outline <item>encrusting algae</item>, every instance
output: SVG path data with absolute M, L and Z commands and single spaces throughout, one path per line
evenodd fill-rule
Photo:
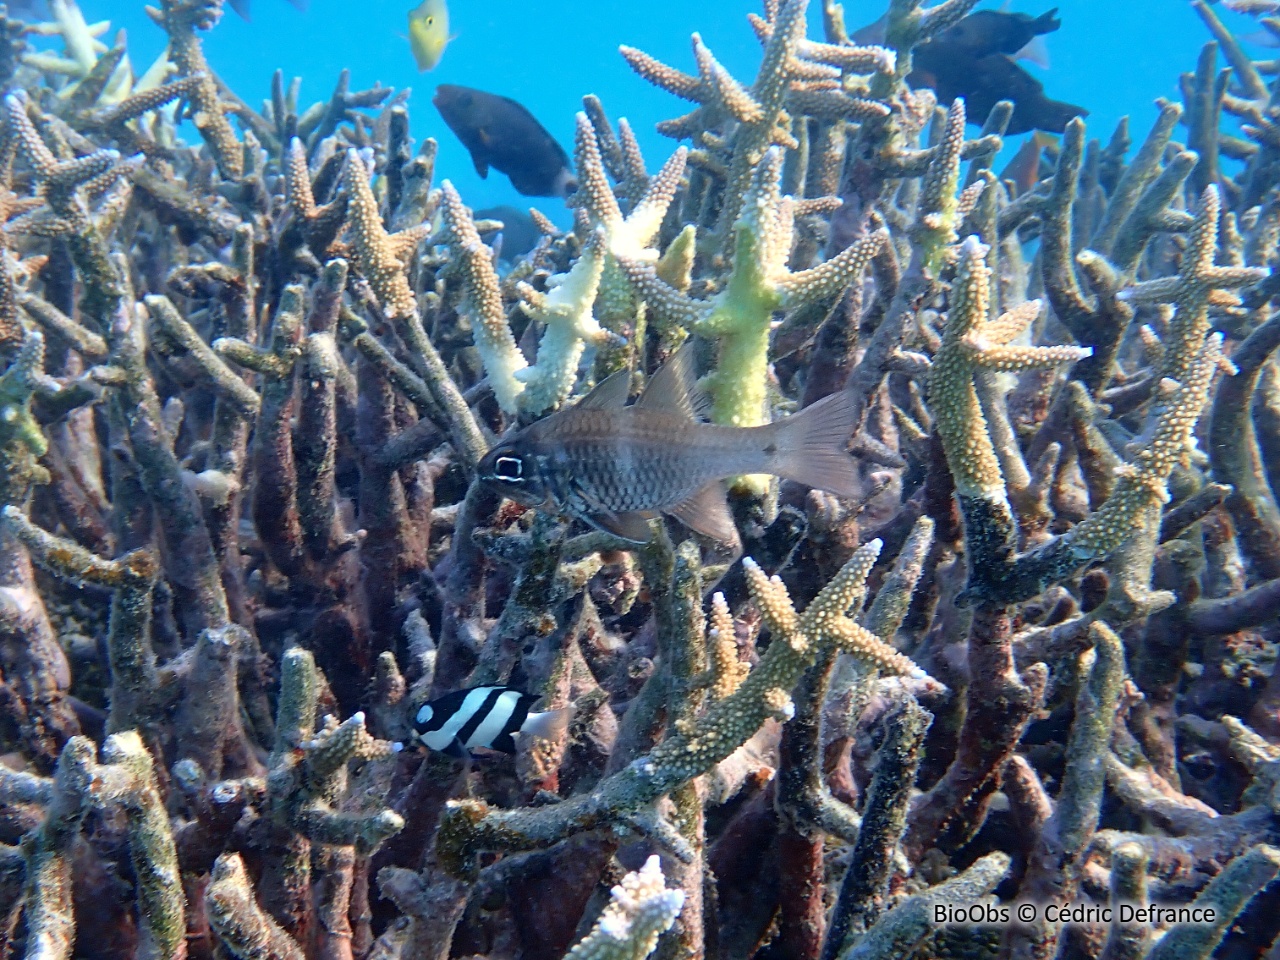
M 557 146 L 533 192 L 558 193 L 576 178 L 569 231 L 533 210 L 531 250 L 496 256 L 500 222 L 475 214 L 447 179 L 434 187 L 436 143 L 412 144 L 407 94 L 337 81 L 331 100 L 308 108 L 279 74 L 261 111 L 223 85 L 202 44 L 223 13 L 220 0 L 164 0 L 150 14 L 168 38 L 168 57 L 142 74 L 67 0 L 51 0 L 49 24 L 0 19 L 0 851 L 0 944 L 37 960 L 132 957 L 321 960 L 588 958 L 1254 957 L 1275 954 L 1280 782 L 1280 318 L 1273 315 L 1280 226 L 1276 64 L 1252 60 L 1208 5 L 1194 4 L 1214 39 L 1130 153 L 1129 122 L 1097 141 L 1069 103 L 944 101 L 921 79 L 929 60 L 1002 23 L 1041 33 L 1057 22 L 1050 11 L 968 18 L 974 0 L 892 0 L 878 46 L 852 42 L 839 5 L 789 0 L 747 14 L 762 57 L 750 82 L 735 78 L 696 35 L 688 71 L 623 47 L 638 75 L 693 106 L 658 130 L 679 143 L 659 166 L 594 95 L 576 118 L 573 165 Z M 1070 902 L 1160 904 L 1166 919 L 938 924 L 937 912 Z M 567 423 L 639 421 L 656 409 L 668 415 L 657 444 L 615 443 L 585 467 L 563 436 Z M 991 173 L 1007 132 L 1028 124 L 1027 104 L 1068 109 L 1013 183 Z M 754 460 L 735 447 L 708 472 L 689 471 L 690 450 L 708 437 L 772 437 Z M 778 459 L 786 431 L 821 420 L 828 482 L 806 446 L 800 466 Z M 61 40 L 66 56 L 28 50 L 28 30 Z M 1275 4 L 1233 3 L 1268 20 Z

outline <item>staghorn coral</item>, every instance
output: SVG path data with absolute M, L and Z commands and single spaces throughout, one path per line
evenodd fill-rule
M 676 95 L 699 104 L 695 112 L 659 126 L 661 132 L 682 138 L 721 126 L 727 118 L 738 122 L 728 150 L 720 219 L 716 229 L 720 247 L 726 252 L 738 242 L 731 235 L 731 227 L 750 191 L 756 170 L 773 144 L 796 145 L 795 132 L 788 129 L 788 96 L 800 100 L 792 105 L 827 120 L 833 116 L 860 119 L 884 118 L 890 111 L 884 103 L 848 95 L 830 84 L 831 76 L 839 76 L 839 69 L 825 71 L 805 62 L 805 55 L 825 53 L 824 47 L 804 46 L 806 0 L 787 0 L 769 6 L 767 22 L 756 24 L 765 44 L 757 77 L 749 90 L 733 79 L 694 34 L 693 47 L 699 73 L 697 79 L 659 62 L 632 47 L 621 47 L 622 54 L 641 77 Z M 870 51 L 868 55 L 840 58 L 846 68 L 868 72 L 884 67 L 893 59 L 889 51 Z M 804 94 L 817 94 L 806 101 Z
M 805 0 L 771 0 L 748 21 L 764 52 L 754 80 L 739 81 L 694 37 L 695 75 L 624 48 L 637 73 L 695 106 L 661 131 L 686 141 L 651 175 L 631 127 L 589 96 L 575 124 L 575 224 L 501 270 L 463 196 L 435 175 L 434 141 L 414 151 L 407 92 L 352 89 L 345 70 L 319 104 L 278 74 L 260 111 L 224 86 L 201 44 L 222 13 L 217 0 L 159 5 L 172 60 L 135 79 L 122 41 L 110 48 L 61 0 L 51 28 L 68 57 L 19 51 L 24 27 L 4 20 L 7 81 L 0 194 L 0 940 L 25 956 L 375 958 L 659 956 L 804 960 L 954 956 L 1255 956 L 1273 950 L 1280 741 L 1277 364 L 1275 65 L 1252 61 L 1209 6 L 1196 7 L 1215 38 L 1183 84 L 1183 103 L 1159 102 L 1132 157 L 1128 124 L 1101 142 L 1073 121 L 1040 184 L 1017 197 L 990 172 L 1010 111 L 980 118 L 905 85 L 913 49 L 968 13 L 970 0 L 890 3 L 884 48 L 853 45 L 837 4 L 823 3 L 823 37 L 809 36 Z M 746 559 L 723 556 L 671 525 L 641 548 L 502 500 L 471 476 L 493 436 L 549 412 L 621 368 L 643 382 L 687 335 L 703 339 L 716 421 L 751 426 L 845 388 L 863 416 L 849 447 L 864 495 L 848 502 L 791 487 L 738 503 Z M 405 746 L 421 702 L 474 684 L 509 682 L 573 713 L 564 733 L 466 763 Z M 1214 906 L 1210 925 L 938 925 L 935 907 L 1073 899 Z
M 672 735 L 618 773 L 600 783 L 591 795 L 538 811 L 491 811 L 480 801 L 455 803 L 441 826 L 448 832 L 449 850 L 461 870 L 477 850 L 492 846 L 514 849 L 550 843 L 576 829 L 604 824 L 650 803 L 729 756 L 769 718 L 788 719 L 795 713 L 789 690 L 822 649 L 837 648 L 891 672 L 920 677 L 920 669 L 845 615 L 860 592 L 881 545 L 874 541 L 859 550 L 802 614 L 796 613 L 781 579 L 767 577 L 752 560 L 744 563 L 751 595 L 777 639 L 768 653 L 731 695 L 710 705 L 702 715 L 677 726 Z
M 795 310 L 814 302 L 835 297 L 848 285 L 859 282 L 871 259 L 881 250 L 885 237 L 873 233 L 825 263 L 794 274 L 784 266 L 791 247 L 793 209 L 780 194 L 782 154 L 774 149 L 756 169 L 733 230 L 736 238 L 731 270 L 720 293 L 705 305 L 681 296 L 658 277 L 655 266 L 620 256 L 619 261 L 634 281 L 641 296 L 694 332 L 718 341 L 718 363 L 706 386 L 713 399 L 713 420 L 733 426 L 752 426 L 766 421 L 766 380 L 769 336 L 775 309 Z
M 212 152 L 221 174 L 230 181 L 240 178 L 245 171 L 241 144 L 227 118 L 228 107 L 221 98 L 216 81 L 204 55 L 199 33 L 214 28 L 221 16 L 221 4 L 215 0 L 162 0 L 159 9 L 148 8 L 148 13 L 169 37 L 169 56 L 178 71 L 186 78 L 195 80 L 188 95 L 192 121 Z
M 649 858 L 640 870 L 628 874 L 610 891 L 611 901 L 589 934 L 566 955 L 567 960 L 642 960 L 650 955 L 657 945 L 659 935 L 669 929 L 683 906 L 683 892 L 665 887 L 657 855 Z
M 442 186 L 444 219 L 452 247 L 461 261 L 466 287 L 467 311 L 477 326 L 476 342 L 500 406 L 507 412 L 522 411 L 531 415 L 543 414 L 568 398 L 578 380 L 580 362 L 587 349 L 608 344 L 613 338 L 597 321 L 593 310 L 606 264 L 607 239 L 590 241 L 567 273 L 559 277 L 547 293 L 522 287 L 522 310 L 531 320 L 545 327 L 532 366 L 518 348 L 509 326 L 498 279 L 487 249 L 481 243 L 473 220 L 448 181 Z
M 296 960 L 303 956 L 301 948 L 254 901 L 254 893 L 240 856 L 233 854 L 223 854 L 214 865 L 211 880 L 205 895 L 205 906 L 212 928 L 231 955 L 242 958 L 270 958 L 274 960 Z
M 349 150 L 346 156 L 343 179 L 347 200 L 350 231 L 357 265 L 368 282 L 387 316 L 394 318 L 404 317 L 417 312 L 417 304 L 405 274 L 409 258 L 428 230 L 424 225 L 391 234 L 383 226 L 381 213 L 369 183 L 370 173 L 358 151 Z
M 126 818 L 131 863 L 136 879 L 140 950 L 148 957 L 177 958 L 185 955 L 184 906 L 170 821 L 165 811 L 155 775 L 153 759 L 134 731 L 109 736 L 102 746 L 102 764 L 95 761 L 93 743 L 85 738 L 72 738 L 65 747 L 53 782 L 41 798 L 46 806 L 43 822 L 33 831 L 27 858 L 27 920 L 32 941 L 28 955 L 70 958 L 77 933 L 72 912 L 72 865 L 76 841 L 86 815 L 93 811 L 121 811 Z

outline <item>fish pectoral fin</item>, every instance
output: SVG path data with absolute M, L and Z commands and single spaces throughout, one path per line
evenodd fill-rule
M 629 512 L 615 513 L 602 511 L 585 516 L 584 519 L 592 526 L 602 531 L 637 544 L 647 543 L 651 538 L 651 530 L 649 524 L 654 515 L 642 512 Z
M 1050 56 L 1047 43 L 1042 35 L 1037 35 L 1013 55 L 1015 60 L 1024 60 L 1046 70 L 1050 69 Z
M 624 406 L 629 395 L 631 376 L 630 370 L 623 369 L 610 375 L 600 382 L 575 405 L 579 409 L 616 409 Z
M 704 487 L 688 499 L 665 511 L 693 531 L 727 544 L 740 544 L 739 535 L 727 501 L 725 485 L 719 480 Z
M 711 398 L 698 387 L 694 353 L 694 344 L 691 338 L 658 370 L 654 373 L 636 405 L 656 410 L 664 410 L 679 414 L 693 421 L 705 420 L 710 411 Z
M 529 714 L 520 730 L 511 732 L 512 738 L 518 743 L 523 736 L 548 740 L 556 739 L 565 733 L 573 714 L 573 705 L 561 708 Z

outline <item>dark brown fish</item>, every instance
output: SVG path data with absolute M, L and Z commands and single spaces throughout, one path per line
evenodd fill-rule
M 510 98 L 459 85 L 441 84 L 432 101 L 447 124 L 471 154 L 476 171 L 484 179 L 491 167 L 507 175 L 517 191 L 526 196 L 565 196 L 576 187 L 565 151 L 527 109 Z
M 476 210 L 474 216 L 478 219 L 488 219 L 502 221 L 500 251 L 494 254 L 509 262 L 513 262 L 534 248 L 543 235 L 527 211 L 506 205 Z
M 1042 83 L 1015 62 L 1015 58 L 1037 37 L 1061 26 L 1054 9 L 1038 17 L 995 11 L 981 11 L 971 14 L 913 51 L 913 71 L 906 79 L 912 87 L 932 87 L 943 104 L 963 97 L 968 121 L 980 125 L 999 100 L 1011 100 L 1015 108 L 1006 133 L 1013 135 L 1036 129 L 1061 134 L 1072 117 L 1087 115 L 1088 111 L 1074 104 L 1047 98 Z
M 1061 21 L 1057 16 L 1057 7 L 1035 18 L 1023 13 L 991 10 L 977 11 L 966 16 L 936 37 L 935 41 L 955 46 L 976 57 L 983 57 L 996 52 L 1015 58 L 1037 37 L 1055 31 L 1061 27 Z
M 1035 129 L 1061 134 L 1070 120 L 1088 113 L 1083 107 L 1048 98 L 1041 83 L 1007 56 L 998 53 L 979 58 L 953 54 L 945 47 L 928 43 L 918 48 L 913 62 L 916 67 L 907 80 L 914 86 L 929 86 L 935 89 L 941 102 L 948 103 L 957 98 L 964 98 L 968 118 L 975 123 L 981 123 L 1000 99 L 1014 102 L 1014 110 L 1006 132 L 1015 135 Z
M 1035 18 L 1026 14 L 991 10 L 977 11 L 965 17 L 938 35 L 935 39 L 960 47 L 974 56 L 984 56 L 991 53 L 1002 53 L 1017 58 L 1024 56 L 1023 52 L 1037 37 L 1059 29 L 1061 22 L 1057 15 L 1057 7 Z M 850 37 L 856 45 L 882 44 L 886 41 L 887 13 L 874 22 L 854 32 Z
M 649 520 L 661 513 L 674 516 L 692 530 L 731 544 L 739 541 L 721 481 L 736 475 L 767 473 L 844 496 L 859 494 L 855 463 L 845 447 L 856 426 L 857 404 L 852 395 L 843 391 L 827 397 L 795 415 L 766 426 L 743 428 L 710 425 L 699 420 L 708 400 L 696 387 L 691 349 L 688 344 L 654 375 L 638 402 L 626 407 L 630 378 L 626 370 L 610 376 L 573 407 L 537 421 L 492 449 L 477 467 L 480 478 L 520 504 L 575 516 L 598 528 L 637 543 L 649 540 Z

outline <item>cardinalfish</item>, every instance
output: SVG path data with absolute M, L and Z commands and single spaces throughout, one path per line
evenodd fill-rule
M 408 13 L 408 38 L 411 50 L 419 71 L 431 70 L 439 63 L 448 44 L 454 38 L 449 35 L 449 13 L 445 0 L 424 0 Z
M 515 753 L 517 738 L 528 736 L 552 740 L 565 730 L 572 710 L 567 707 L 552 711 L 532 712 L 531 707 L 539 699 L 511 687 L 494 685 L 471 688 L 451 693 L 423 705 L 416 714 L 414 728 L 416 739 L 430 749 L 463 759 L 485 753 Z
M 827 397 L 792 416 L 764 426 L 746 428 L 712 425 L 702 421 L 710 401 L 697 387 L 690 342 L 653 376 L 637 403 L 627 406 L 630 373 L 621 370 L 604 380 L 574 406 L 541 419 L 495 446 L 478 465 L 479 478 L 519 504 L 576 517 L 596 528 L 638 544 L 650 538 L 649 521 L 662 513 L 676 518 L 692 530 L 731 545 L 740 542 L 726 499 L 725 479 L 743 474 L 771 474 L 845 497 L 860 493 L 854 461 L 845 448 L 859 416 L 855 398 L 845 390 Z

